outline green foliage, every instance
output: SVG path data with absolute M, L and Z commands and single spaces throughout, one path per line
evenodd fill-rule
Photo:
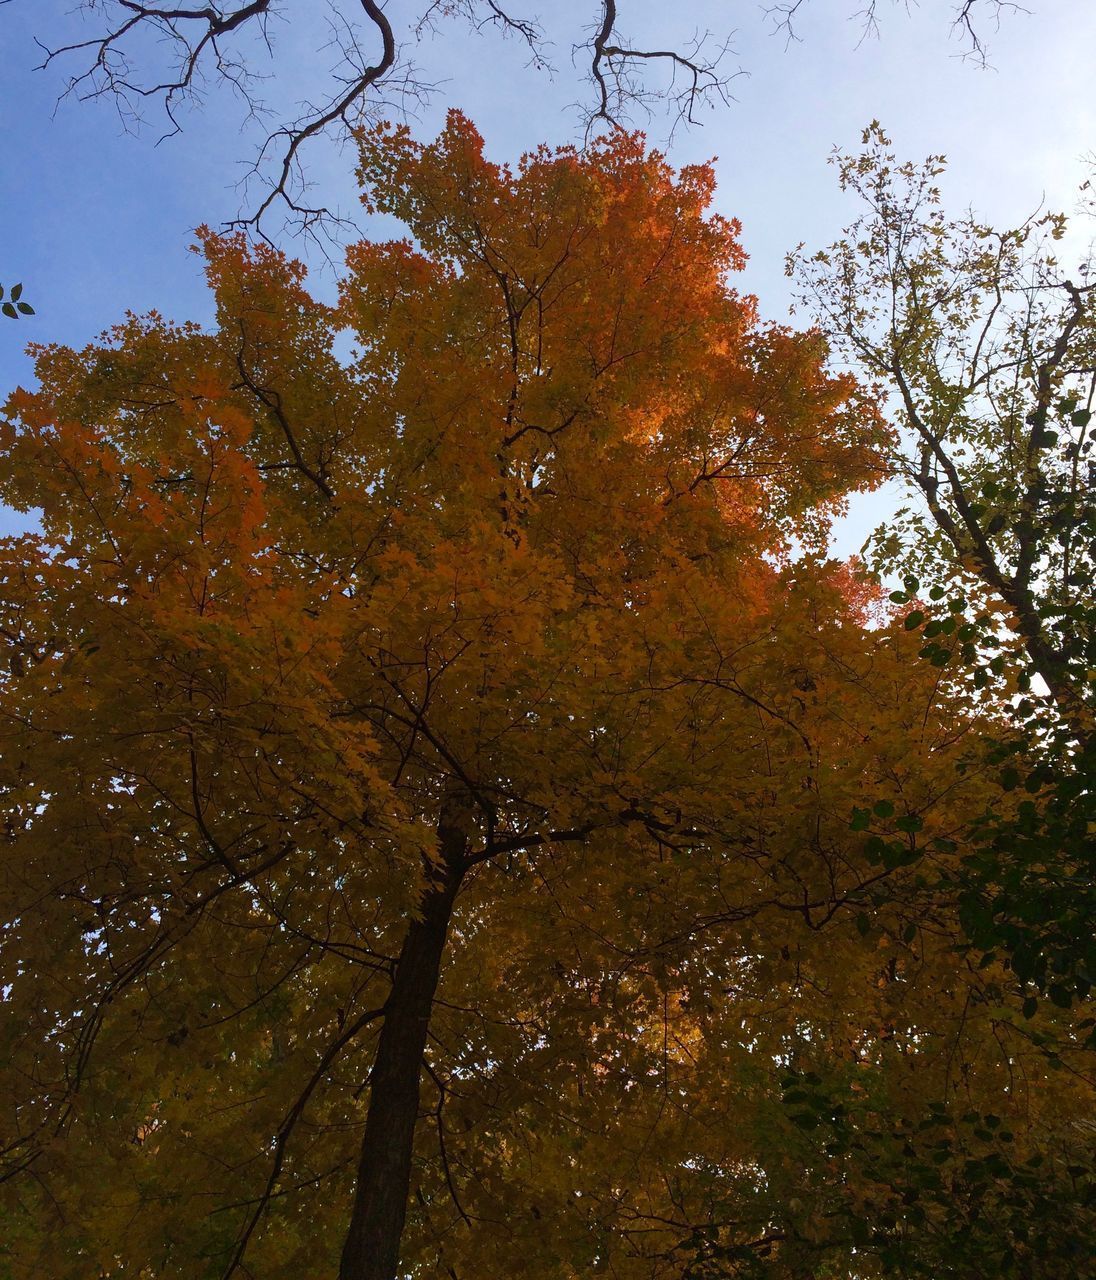
M 33 307 L 22 298 L 23 287 L 21 283 L 13 286 L 6 293 L 4 287 L 0 284 L 0 310 L 7 318 L 18 319 L 20 315 L 27 316 L 35 314 Z
M 865 210 L 839 241 L 820 253 L 793 253 L 787 263 L 830 341 L 886 395 L 896 423 L 889 465 L 922 499 L 873 536 L 869 554 L 873 568 L 949 584 L 939 592 L 981 591 L 1005 613 L 996 622 L 998 632 L 1005 621 L 1076 733 L 1091 731 L 1092 674 L 1096 667 L 1096 611 L 1090 586 L 1096 575 L 1096 463 L 1091 426 L 1096 380 L 1096 315 L 1087 261 L 1069 275 L 1056 258 L 1067 220 L 1060 214 L 1042 214 L 1006 230 L 992 228 L 971 215 L 948 217 L 938 183 L 946 168 L 943 156 L 930 156 L 922 166 L 898 162 L 882 129 L 875 122 L 864 131 L 862 151 L 836 157 L 841 186 L 859 198 Z M 961 625 L 936 618 L 925 631 L 931 661 L 944 668 L 958 655 L 971 662 L 969 646 L 956 651 L 949 638 Z M 918 628 L 923 615 L 918 608 L 906 624 Z
M 999 768 L 998 779 L 1004 792 L 1019 792 L 1024 798 L 1006 816 L 992 807 L 974 827 L 952 886 L 958 897 L 959 917 L 972 950 L 986 956 L 1004 955 L 1024 997 L 1024 1017 L 1032 1016 L 1041 998 L 1063 1009 L 1090 996 L 1096 965 L 1096 938 L 1092 926 L 1096 910 L 1096 747 L 1091 740 L 1076 750 L 1059 743 L 1027 745 L 1014 742 L 990 752 L 989 760 Z M 1096 1035 L 1089 1034 L 1088 1043 L 1096 1048 Z
M 816 1136 L 822 1175 L 817 1193 L 830 1229 L 817 1244 L 824 1251 L 851 1245 L 873 1275 L 963 1280 L 1076 1274 L 1096 1245 L 1096 1167 L 1081 1133 L 1064 1146 L 1042 1143 L 1017 1149 L 1016 1135 L 998 1115 L 964 1108 L 961 1101 L 929 1101 L 918 1113 L 894 1119 L 895 1106 L 872 1094 L 873 1081 L 853 1078 L 844 1088 L 811 1072 L 785 1076 L 783 1100 L 791 1122 Z

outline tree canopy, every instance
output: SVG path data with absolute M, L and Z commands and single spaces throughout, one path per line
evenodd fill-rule
M 456 113 L 433 144 L 385 126 L 359 136 L 364 199 L 404 223 L 408 239 L 353 246 L 337 307 L 310 298 L 301 266 L 238 235 L 201 237 L 218 316 L 212 329 L 133 315 L 88 349 L 38 348 L 39 389 L 13 393 L 0 432 L 2 500 L 41 513 L 41 532 L 0 542 L 0 745 L 4 1155 L 0 1265 L 13 1277 L 445 1276 L 624 1277 L 1067 1274 L 1093 1240 L 1084 1023 L 1072 999 L 1034 1001 L 1007 952 L 972 939 L 971 901 L 958 889 L 981 820 L 1023 823 L 1042 790 L 1003 786 L 984 745 L 1008 727 L 1005 706 L 919 656 L 924 640 L 855 568 L 823 558 L 828 519 L 883 471 L 894 440 L 870 394 L 828 366 L 821 336 L 766 324 L 730 281 L 742 258 L 735 224 L 710 213 L 711 169 L 673 169 L 622 131 L 584 151 L 539 149 L 513 170 L 490 162 L 472 125 Z M 999 678 L 1015 690 L 1020 664 L 1006 655 Z
M 901 430 L 892 440 L 888 461 L 924 500 L 882 530 L 876 550 L 878 562 L 903 560 L 909 567 L 981 588 L 1006 609 L 1031 666 L 1027 677 L 1040 677 L 1077 736 L 1091 734 L 1096 633 L 1091 587 L 1096 571 L 1096 463 L 1091 426 L 1096 384 L 1096 318 L 1091 253 L 1068 273 L 1058 256 L 1067 221 L 1062 214 L 1038 212 L 1016 227 L 992 228 L 972 214 L 949 219 L 937 184 L 946 167 L 944 156 L 932 156 L 921 166 L 897 162 L 884 131 L 875 123 L 865 131 L 861 153 L 835 156 L 842 187 L 857 195 L 866 209 L 838 242 L 812 255 L 799 250 L 788 262 L 822 329 L 860 374 L 890 393 Z

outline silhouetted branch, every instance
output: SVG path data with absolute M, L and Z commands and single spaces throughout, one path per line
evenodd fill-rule
M 952 31 L 962 37 L 966 46 L 965 55 L 982 65 L 986 64 L 987 50 L 983 34 L 983 21 L 999 26 L 1001 15 L 1006 11 L 1025 13 L 1029 11 L 1013 0 L 953 0 Z M 810 0 L 783 0 L 764 9 L 765 15 L 772 20 L 775 31 L 784 35 L 788 43 L 801 41 L 795 21 L 805 9 Z M 880 0 L 863 0 L 861 7 L 850 14 L 850 18 L 861 23 L 861 41 L 878 36 L 880 28 Z M 916 6 L 916 0 L 891 0 L 892 5 L 900 5 L 907 10 Z
M 127 129 L 140 126 L 149 102 L 160 106 L 168 123 L 160 141 L 181 131 L 181 108 L 199 104 L 207 88 L 228 85 L 243 104 L 245 123 L 274 113 L 257 91 L 261 77 L 254 68 L 256 51 L 272 54 L 271 18 L 277 15 L 290 30 L 298 30 L 297 5 L 279 11 L 270 0 L 237 0 L 233 5 L 160 3 L 155 0 L 79 0 L 77 7 L 91 26 L 91 36 L 56 45 L 43 44 L 43 69 L 59 61 L 77 65 L 61 94 L 82 100 L 111 99 Z M 329 207 L 303 199 L 308 185 L 302 160 L 307 144 L 323 136 L 344 142 L 356 127 L 384 112 L 402 116 L 431 93 L 432 86 L 416 79 L 383 0 L 332 0 L 332 42 L 338 57 L 324 92 L 297 117 L 280 110 L 281 121 L 267 132 L 243 185 L 258 179 L 264 192 L 228 225 L 264 236 L 275 206 L 301 231 L 330 231 L 343 221 Z M 685 44 L 672 40 L 653 46 L 625 38 L 618 28 L 627 7 L 616 0 L 590 4 L 588 31 L 572 46 L 593 88 L 592 100 L 580 106 L 586 139 L 603 127 L 621 129 L 661 101 L 668 109 L 671 130 L 698 123 L 700 107 L 729 103 L 731 82 L 744 72 L 721 69 L 730 48 L 730 35 L 697 30 Z M 552 71 L 551 42 L 537 13 L 521 13 L 507 0 L 421 0 L 406 20 L 408 33 L 417 40 L 456 19 L 474 32 L 496 31 L 525 45 L 533 69 Z M 953 26 L 964 36 L 969 56 L 985 61 L 984 26 L 1007 11 L 1024 11 L 1014 0 L 949 0 Z M 780 0 L 764 11 L 789 40 L 799 39 L 795 22 L 808 0 Z M 850 15 L 862 22 L 865 36 L 877 31 L 881 0 L 861 0 Z M 364 28 L 351 20 L 360 12 Z
M 729 76 L 720 74 L 717 69 L 729 48 L 729 37 L 711 53 L 705 52 L 712 39 L 711 33 L 695 34 L 686 50 L 633 48 L 613 41 L 618 16 L 616 0 L 603 0 L 601 20 L 591 42 L 593 54 L 590 73 L 597 95 L 596 105 L 588 115 L 586 131 L 588 137 L 598 121 L 620 129 L 630 108 L 646 103 L 654 95 L 644 89 L 638 77 L 638 67 L 646 63 L 662 63 L 670 69 L 671 81 L 663 96 L 673 104 L 674 124 L 697 124 L 696 111 L 702 104 L 727 104 L 731 100 L 728 88 L 730 81 L 743 73 L 738 71 Z

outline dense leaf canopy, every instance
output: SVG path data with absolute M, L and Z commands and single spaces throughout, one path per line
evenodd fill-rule
M 363 190 L 414 238 L 354 246 L 337 308 L 310 298 L 299 265 L 239 238 L 202 237 L 218 317 L 212 330 L 133 316 L 88 350 L 39 349 L 39 390 L 14 393 L 1 429 L 3 501 L 41 512 L 41 533 L 0 544 L 0 740 L 4 1190 L 0 1271 L 18 1277 L 396 1276 L 474 1276 L 587 1277 L 1064 1274 L 1085 1239 L 1082 1037 L 1075 1010 L 1050 1000 L 1027 1012 L 1009 959 L 969 947 L 956 880 L 976 820 L 1019 812 L 981 746 L 1002 713 L 917 655 L 923 643 L 852 569 L 821 558 L 828 519 L 848 493 L 876 479 L 891 437 L 852 379 L 827 373 L 820 338 L 763 324 L 728 279 L 741 260 L 735 225 L 709 214 L 710 169 L 672 170 L 637 138 L 620 135 L 586 153 L 537 151 L 513 171 L 490 164 L 470 123 L 456 115 L 431 146 L 384 128 L 361 137 Z

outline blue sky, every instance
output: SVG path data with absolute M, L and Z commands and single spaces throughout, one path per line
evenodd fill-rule
M 878 117 L 904 157 L 943 151 L 951 162 L 944 195 L 955 210 L 972 204 L 990 222 L 1017 221 L 1041 203 L 1070 210 L 1096 144 L 1096 98 L 1091 89 L 1096 16 L 1093 0 L 1027 0 L 1031 13 L 1005 13 L 998 30 L 986 16 L 989 70 L 961 57 L 963 46 L 948 26 L 953 0 L 927 0 L 907 14 L 903 5 L 882 4 L 880 38 L 861 40 L 860 0 L 810 0 L 797 26 L 802 41 L 788 45 L 755 0 L 681 0 L 675 7 L 643 0 L 618 5 L 625 34 L 666 44 L 699 30 L 738 27 L 724 67 L 749 72 L 732 82 L 735 101 L 703 116 L 703 127 L 677 133 L 668 153 L 677 164 L 717 156 L 718 208 L 740 219 L 750 261 L 740 286 L 758 295 L 763 315 L 785 321 L 791 296 L 783 272 L 784 254 L 802 241 L 819 246 L 832 240 L 856 210 L 840 196 L 828 158 L 834 146 L 853 148 L 865 123 Z M 14 0 L 0 8 L 4 74 L 0 89 L 0 283 L 22 281 L 38 315 L 17 323 L 0 319 L 0 396 L 32 376 L 23 346 L 28 340 L 84 344 L 130 309 L 204 321 L 211 315 L 198 260 L 188 249 L 195 225 L 218 224 L 239 211 L 240 194 L 234 187 L 260 135 L 241 126 L 240 105 L 228 94 L 211 91 L 202 109 L 183 113 L 183 134 L 155 146 L 163 125 L 153 110 L 143 132 L 127 133 L 109 102 L 57 102 L 66 68 L 33 69 L 42 60 L 33 35 L 73 31 L 72 0 Z M 521 46 L 443 26 L 439 35 L 416 42 L 407 27 L 417 6 L 390 0 L 388 14 L 425 80 L 439 86 L 412 124 L 425 137 L 436 131 L 448 106 L 459 106 L 477 122 L 493 157 L 510 160 L 537 143 L 574 141 L 579 118 L 569 106 L 589 92 L 572 66 L 571 46 L 596 6 L 579 0 L 516 0 L 514 10 L 541 14 L 556 43 L 553 75 L 531 71 Z M 288 78 L 290 101 L 302 99 L 332 63 L 325 4 L 284 6 L 286 21 L 272 23 L 277 74 Z M 357 209 L 350 155 L 321 145 L 307 160 L 318 195 L 352 213 Z M 855 549 L 896 500 L 885 493 L 858 502 L 836 545 L 842 553 Z M 335 278 L 303 241 L 288 246 L 315 265 L 313 289 L 330 295 Z M 657 115 L 646 125 L 652 140 L 663 142 L 667 122 Z M 18 519 L 0 509 L 0 532 L 18 526 Z M 267 69 L 258 48 L 251 50 L 258 71 Z

